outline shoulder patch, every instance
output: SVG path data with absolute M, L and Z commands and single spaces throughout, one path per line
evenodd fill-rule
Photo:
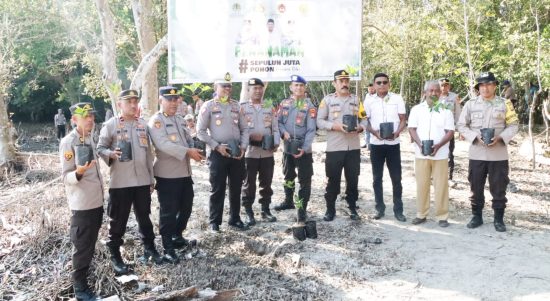
M 70 161 L 74 156 L 73 152 L 71 151 L 65 151 L 64 153 L 64 157 L 66 161 Z
M 316 119 L 316 115 L 317 113 L 315 108 L 311 108 L 310 107 L 309 112 L 310 117 L 314 119 L 315 117 Z
M 154 127 L 158 129 L 160 129 L 161 125 L 161 121 L 157 119 L 158 120 L 154 120 Z

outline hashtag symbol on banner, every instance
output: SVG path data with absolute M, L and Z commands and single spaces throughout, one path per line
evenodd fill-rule
M 243 58 L 239 64 L 239 69 L 240 73 L 245 73 L 247 70 L 248 63 L 246 59 L 245 61 Z

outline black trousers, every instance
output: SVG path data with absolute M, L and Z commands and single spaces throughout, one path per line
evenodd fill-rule
M 58 139 L 62 139 L 65 136 L 66 132 L 66 125 L 57 125 L 57 137 Z
M 127 222 L 133 204 L 135 217 L 137 222 L 141 240 L 145 246 L 150 246 L 154 245 L 154 236 L 153 226 L 150 217 L 151 209 L 151 204 L 150 185 L 142 186 L 119 188 L 109 189 L 109 196 L 107 212 L 110 219 L 109 226 L 109 233 L 107 246 L 117 248 L 123 244 L 123 237 L 126 231 Z
M 269 207 L 273 193 L 271 186 L 274 172 L 274 157 L 267 157 L 263 158 L 245 158 L 246 168 L 246 175 L 242 189 L 242 206 L 250 206 L 254 203 L 256 191 L 256 177 L 259 176 L 259 185 L 260 189 L 259 192 L 260 196 L 259 203 L 264 207 Z
M 283 160 L 282 160 L 285 185 L 285 194 L 287 199 L 293 200 L 293 196 L 295 188 L 295 180 L 297 176 L 300 187 L 298 193 L 298 197 L 304 201 L 304 206 L 306 206 L 309 201 L 311 193 L 311 180 L 313 173 L 313 159 L 311 153 L 304 153 L 298 160 L 289 154 L 283 154 Z
M 454 159 L 454 154 L 453 154 L 455 147 L 455 140 L 454 135 L 453 137 L 449 142 L 449 153 L 448 162 L 449 176 L 449 180 L 453 180 L 453 176 L 455 164 Z
M 243 183 L 245 168 L 245 159 L 238 160 L 233 158 L 224 157 L 216 151 L 212 151 L 209 157 L 209 161 L 211 192 L 209 204 L 210 217 L 208 223 L 213 224 L 221 225 L 222 221 L 224 202 L 227 184 L 229 184 L 229 202 L 230 222 L 240 220 L 240 204 L 241 188 Z
M 186 227 L 192 211 L 194 194 L 193 187 L 193 182 L 191 177 L 177 178 L 166 178 L 156 177 L 156 186 L 160 207 L 159 222 L 160 234 L 162 238 L 163 246 L 165 250 L 173 248 L 172 238 L 176 235 L 180 235 Z
M 88 210 L 72 210 L 70 229 L 70 240 L 74 247 L 73 251 L 72 260 L 73 271 L 72 274 L 73 283 L 81 287 L 86 286 L 86 280 L 88 271 L 92 260 L 99 231 L 101 227 L 103 214 L 103 206 Z
M 492 196 L 492 209 L 505 209 L 507 200 L 506 195 L 506 189 L 509 182 L 509 167 L 508 160 L 498 161 L 469 160 L 469 164 L 468 179 L 470 183 L 471 193 L 470 199 L 472 207 L 478 207 L 483 208 L 485 203 L 484 190 L 487 177 L 488 175 L 489 185 L 489 189 Z
M 358 178 L 360 174 L 360 150 L 350 150 L 348 151 L 341 151 L 327 152 L 326 154 L 325 169 L 328 182 L 326 189 L 325 198 L 327 205 L 327 210 L 334 212 L 335 203 L 337 198 L 340 193 L 340 189 L 342 170 L 343 168 L 346 181 L 346 200 L 350 208 L 355 208 L 358 197 Z
M 375 209 L 379 212 L 384 212 L 386 207 L 384 203 L 383 194 L 383 176 L 384 164 L 386 163 L 392 183 L 393 191 L 394 214 L 401 214 L 403 211 L 401 178 L 402 174 L 400 151 L 400 144 L 394 145 L 376 145 L 370 144 L 370 157 L 372 164 L 373 182 L 373 186 L 375 197 Z

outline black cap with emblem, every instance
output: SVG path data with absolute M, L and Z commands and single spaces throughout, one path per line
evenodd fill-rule
M 130 99 L 135 98 L 139 99 L 139 94 L 137 90 L 129 89 L 128 90 L 124 90 L 119 93 L 118 98 L 121 100 L 126 100 Z
M 71 106 L 69 109 L 72 115 L 79 115 L 85 118 L 88 114 L 93 113 L 97 113 L 90 102 L 81 102 Z
M 482 72 L 476 80 L 476 82 L 475 89 L 479 89 L 479 85 L 485 83 L 495 83 L 497 86 L 499 83 L 495 76 L 492 72 Z
M 261 80 L 257 78 L 252 78 L 248 80 L 248 86 L 260 86 L 264 87 L 264 83 Z
M 172 86 L 165 86 L 159 88 L 159 96 L 166 97 L 164 98 L 170 99 L 179 96 L 179 92 L 177 88 Z
M 349 73 L 347 71 L 343 70 L 339 70 L 334 73 L 334 80 L 343 79 L 349 79 L 350 77 Z

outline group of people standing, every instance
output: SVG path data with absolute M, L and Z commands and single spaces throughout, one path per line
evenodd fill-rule
M 71 105 L 71 120 L 76 126 L 60 143 L 60 157 L 66 193 L 72 213 L 70 235 L 74 247 L 72 275 L 76 297 L 80 300 L 95 300 L 96 296 L 87 284 L 86 278 L 103 216 L 103 181 L 97 161 L 101 157 L 109 167 L 110 173 L 107 213 L 109 217 L 109 234 L 107 245 L 115 274 L 127 274 L 130 269 L 123 260 L 120 251 L 130 212 L 133 205 L 144 252 L 139 261 L 143 263 L 179 263 L 176 249 L 194 245 L 194 241 L 185 239 L 183 235 L 192 211 L 194 195 L 191 160 L 201 161 L 207 158 L 202 143 L 209 146 L 208 164 L 211 188 L 209 203 L 209 231 L 218 233 L 222 224 L 225 194 L 228 185 L 229 211 L 228 226 L 236 230 L 246 230 L 257 223 L 254 208 L 258 180 L 261 221 L 272 222 L 277 220 L 270 210 L 273 196 L 274 153 L 283 146 L 284 201 L 272 207 L 277 211 L 297 208 L 297 222 L 306 222 L 313 174 L 312 146 L 317 128 L 327 131 L 325 173 L 328 180 L 325 191 L 326 211 L 322 220 L 329 222 L 336 218 L 335 204 L 340 191 L 342 170 L 346 181 L 345 198 L 352 221 L 362 218 L 357 210 L 361 139 L 365 132 L 370 134 L 369 148 L 372 167 L 375 210 L 374 220 L 385 216 L 382 180 L 385 164 L 392 182 L 393 214 L 398 221 L 405 222 L 402 198 L 400 136 L 407 126 L 405 103 L 400 95 L 390 92 L 390 77 L 380 72 L 373 77 L 372 89 L 362 102 L 351 92 L 350 75 L 344 69 L 334 72 L 333 85 L 335 92 L 325 96 L 317 109 L 306 96 L 307 80 L 298 75 L 291 76 L 290 88 L 291 96 L 283 100 L 277 108 L 263 99 L 265 85 L 258 77 L 248 80 L 248 99 L 239 102 L 231 99 L 232 85 L 230 74 L 214 82 L 215 97 L 200 106 L 196 127 L 193 119 L 178 113 L 179 93 L 177 88 L 170 86 L 159 88 L 159 110 L 147 122 L 137 116 L 139 97 L 138 90 L 123 90 L 116 101 L 121 113 L 104 122 L 98 141 L 93 140 L 94 109 L 88 102 Z M 430 186 L 433 182 L 437 221 L 441 227 L 448 227 L 448 179 L 453 178 L 452 149 L 456 127 L 470 144 L 469 178 L 473 217 L 467 227 L 475 228 L 483 224 L 484 184 L 488 175 L 495 214 L 494 224 L 496 231 L 506 231 L 503 219 L 506 203 L 505 190 L 508 183 L 508 155 L 506 145 L 517 131 L 517 117 L 509 101 L 495 95 L 497 81 L 492 73 L 484 73 L 476 80 L 481 96 L 468 102 L 461 111 L 458 95 L 449 92 L 447 79 L 426 82 L 420 103 L 412 108 L 408 121 L 408 129 L 415 146 L 415 174 L 417 185 L 417 214 L 412 224 L 425 223 L 429 212 Z M 159 228 L 164 254 L 158 252 L 154 242 L 155 236 L 151 219 L 151 192 L 157 191 L 160 208 Z M 492 128 L 495 134 L 489 141 L 481 135 L 484 128 Z M 241 220 L 241 207 L 245 209 L 245 220 Z

